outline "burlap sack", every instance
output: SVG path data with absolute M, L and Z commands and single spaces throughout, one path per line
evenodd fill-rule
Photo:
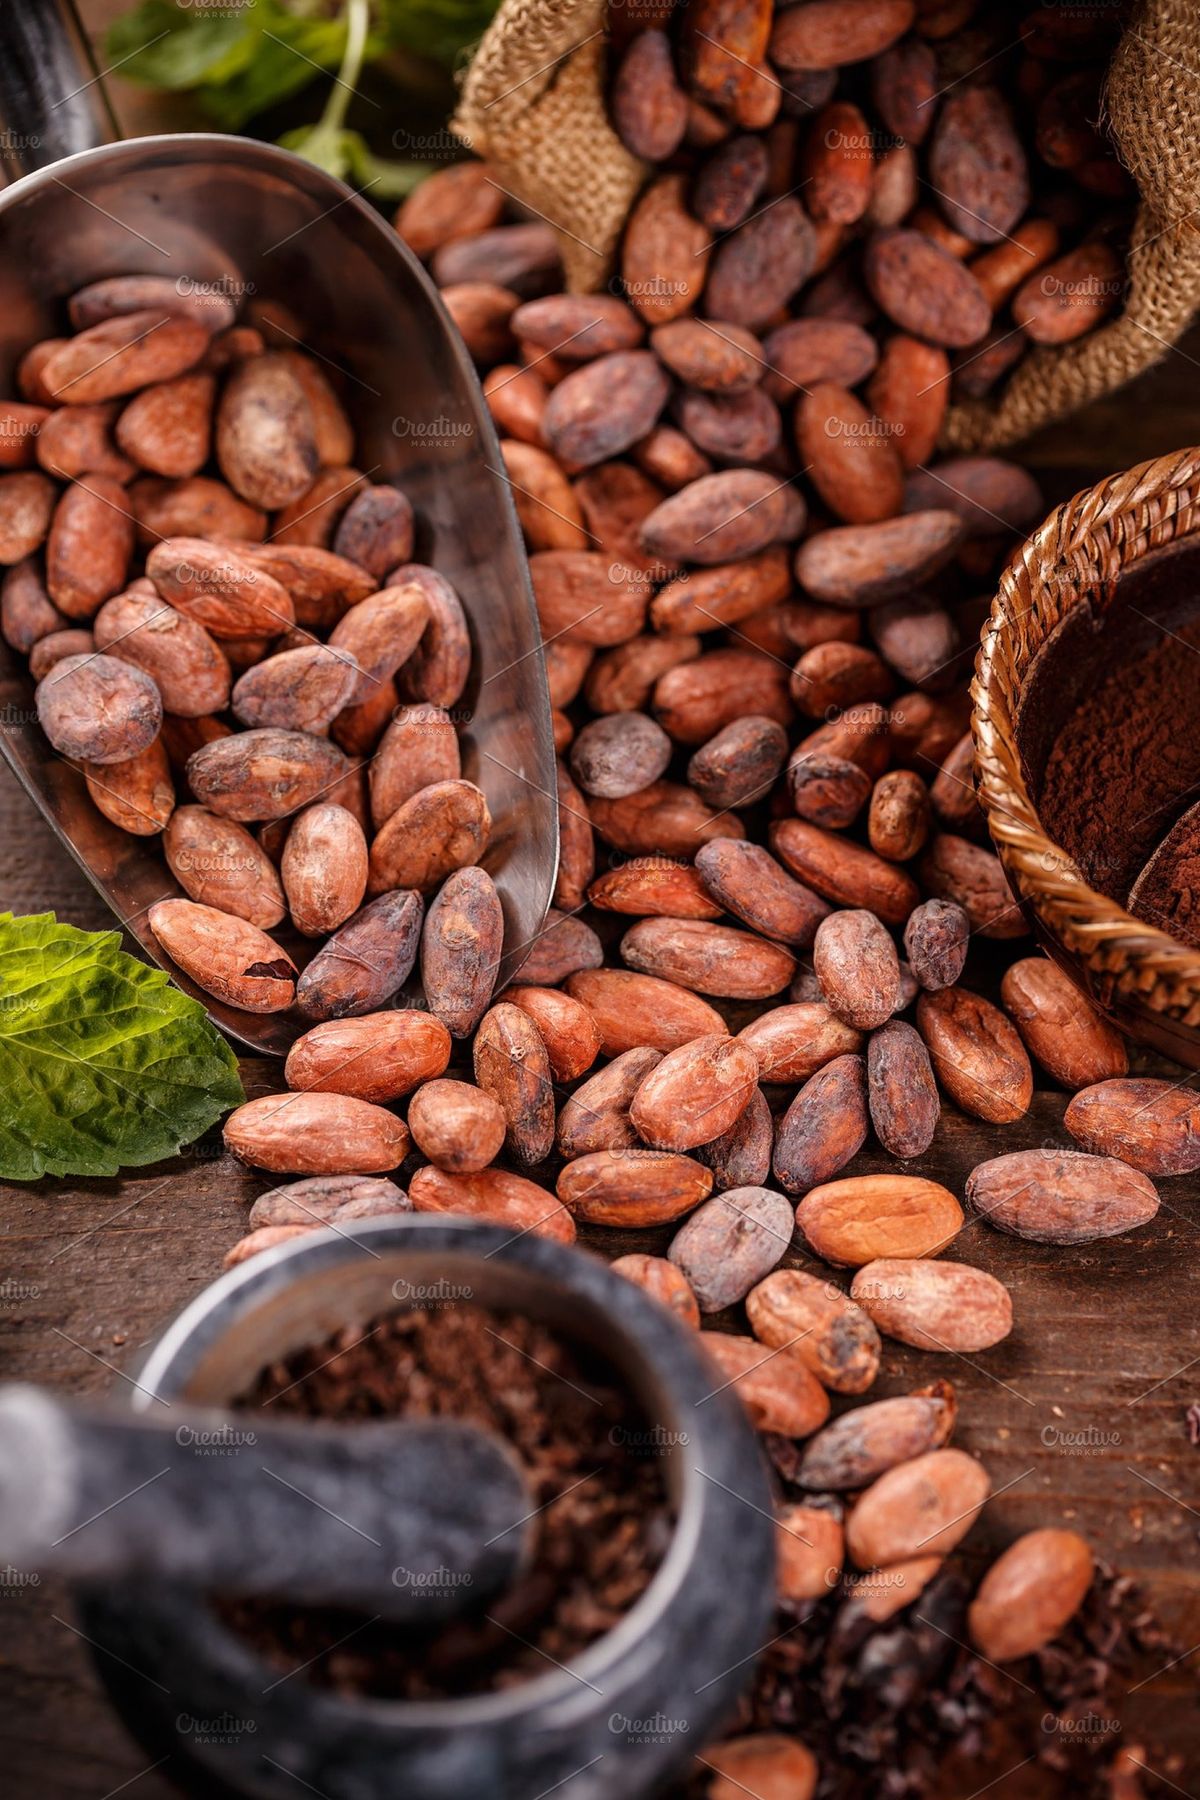
M 1137 183 L 1140 199 L 1131 239 L 1128 292 L 1118 318 L 1071 346 L 1037 349 L 1020 364 L 997 397 L 951 407 L 941 437 L 945 450 L 976 451 L 1009 445 L 1130 380 L 1166 354 L 1200 306 L 1200 0 L 1141 0 L 1110 67 L 1105 104 L 1120 155 Z M 596 291 L 610 278 L 623 224 L 647 171 L 621 144 L 605 116 L 605 0 L 504 0 L 466 76 L 455 127 L 477 154 L 488 157 L 511 193 L 559 229 L 568 284 L 574 291 Z

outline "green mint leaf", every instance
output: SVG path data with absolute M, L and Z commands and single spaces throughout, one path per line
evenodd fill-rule
M 0 1177 L 29 1181 L 44 1175 L 113 1176 L 123 1167 L 145 1165 L 175 1154 L 244 1099 L 235 1058 L 198 1003 L 173 987 L 166 975 L 121 950 L 118 931 L 91 933 L 57 922 L 52 913 L 23 917 L 0 913 Z
M 122 77 L 141 84 L 173 91 L 189 90 L 207 81 L 221 82 L 234 74 L 252 55 L 258 33 L 250 28 L 251 12 L 208 16 L 204 8 L 182 8 L 166 0 L 142 0 L 140 4 L 113 22 L 105 41 L 110 64 L 119 65 Z

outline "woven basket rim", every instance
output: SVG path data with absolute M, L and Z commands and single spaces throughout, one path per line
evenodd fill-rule
M 1156 1012 L 1176 1014 L 1200 1002 L 1200 953 L 1126 911 L 1119 903 L 1091 887 L 1076 863 L 1045 831 L 1027 789 L 1016 745 L 1016 707 L 1032 658 L 1061 618 L 1091 595 L 1107 604 L 1119 574 L 1153 550 L 1200 530 L 1200 448 L 1192 447 L 1143 463 L 1082 490 L 1054 510 L 1013 557 L 1003 574 L 983 631 L 971 689 L 973 734 L 979 795 L 995 849 L 1020 900 L 1029 903 L 1049 933 L 1097 972 L 1101 952 L 1109 979 L 1117 961 L 1116 989 Z M 1044 578 L 1048 566 L 1056 572 L 1053 592 Z

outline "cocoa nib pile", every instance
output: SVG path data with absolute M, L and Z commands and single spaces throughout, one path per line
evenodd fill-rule
M 874 1628 L 847 1596 L 822 1601 L 802 1624 L 782 1613 L 776 1621 L 781 1637 L 767 1650 L 738 1718 L 740 1730 L 800 1734 L 816 1753 L 821 1775 L 814 1793 L 823 1800 L 960 1800 L 996 1776 L 998 1791 L 1046 1800 L 1142 1800 L 1137 1762 L 1127 1767 L 1126 1751 L 1142 1761 L 1147 1754 L 1123 1736 L 1119 1712 L 1130 1685 L 1174 1654 L 1128 1580 L 1102 1564 L 1082 1610 L 1054 1642 L 1003 1672 L 965 1648 L 965 1621 L 969 1589 L 960 1571 L 944 1571 L 910 1610 Z M 709 1791 L 701 1778 L 690 1791 L 699 1799 Z
M 345 1613 L 242 1602 L 224 1607 L 225 1615 L 266 1657 L 290 1669 L 306 1664 L 305 1678 L 330 1687 L 398 1698 L 432 1697 L 508 1687 L 571 1659 L 611 1628 L 645 1590 L 668 1545 L 671 1527 L 661 1456 L 637 1453 L 645 1426 L 611 1368 L 527 1319 L 459 1302 L 435 1310 L 410 1312 L 349 1329 L 266 1370 L 241 1403 L 292 1415 L 361 1421 L 393 1416 L 458 1418 L 495 1432 L 513 1445 L 541 1517 L 531 1565 L 514 1586 L 488 1604 L 486 1617 L 470 1616 L 434 1632 L 401 1631 Z

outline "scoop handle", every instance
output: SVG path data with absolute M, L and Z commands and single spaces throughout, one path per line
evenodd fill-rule
M 336 1604 L 410 1623 L 430 1622 L 480 1605 L 520 1572 L 536 1509 L 518 1463 L 501 1439 L 465 1422 L 435 1419 L 342 1425 L 264 1421 L 261 1412 L 228 1413 L 172 1406 L 148 1417 L 81 1407 L 33 1386 L 0 1387 L 0 1564 L 62 1575 L 79 1582 L 161 1579 L 234 1595 L 275 1597 L 303 1604 Z
M 8 182 L 69 155 L 119 138 L 120 133 L 103 88 L 91 47 L 72 0 L 5 0 L 0 7 L 0 168 Z

